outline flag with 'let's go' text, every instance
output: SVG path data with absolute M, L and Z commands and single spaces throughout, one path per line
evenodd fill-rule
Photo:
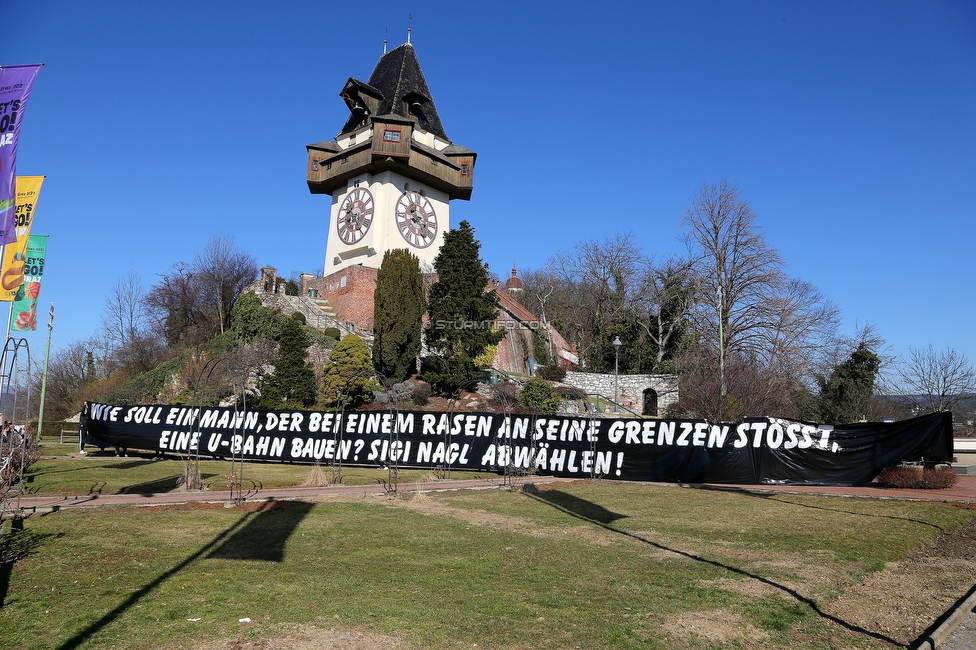
M 25 66 L 0 66 L 0 244 L 8 244 L 16 241 L 15 226 L 15 210 L 16 200 L 15 183 L 17 150 L 21 124 L 29 96 L 40 65 L 29 65 Z
M 41 287 L 41 283 L 46 255 L 46 248 L 48 235 L 30 235 L 25 255 L 24 280 L 13 304 L 12 309 L 10 327 L 11 331 L 23 332 L 36 330 L 36 307 Z
M 16 180 L 17 197 L 15 230 L 17 237 L 15 242 L 4 247 L 2 265 L 0 269 L 0 302 L 14 301 L 23 283 L 27 248 L 33 217 L 44 176 L 18 176 Z

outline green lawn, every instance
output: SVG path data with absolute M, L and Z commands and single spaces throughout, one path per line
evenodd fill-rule
M 550 485 L 522 492 L 483 490 L 419 495 L 392 500 L 382 495 L 316 503 L 280 502 L 235 509 L 216 505 L 104 508 L 31 517 L 0 542 L 6 563 L 1 577 L 0 642 L 4 648 L 177 648 L 219 638 L 260 639 L 282 634 L 301 624 L 397 635 L 418 648 L 751 648 L 879 648 L 892 646 L 823 611 L 823 606 L 869 572 L 967 522 L 974 513 L 945 505 L 791 495 L 772 496 L 606 482 Z M 727 622 L 728 634 L 720 642 L 681 632 L 681 623 L 698 619 Z M 113 468 L 108 458 L 104 472 L 129 471 Z M 153 480 L 140 469 L 137 481 Z

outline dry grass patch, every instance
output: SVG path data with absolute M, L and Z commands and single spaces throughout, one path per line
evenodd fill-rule
M 665 634 L 683 641 L 697 641 L 722 644 L 737 643 L 754 643 L 762 641 L 769 635 L 753 626 L 736 614 L 726 609 L 719 609 L 705 612 L 686 612 L 672 616 L 664 617 L 661 628 Z
M 411 647 L 398 637 L 347 627 L 324 629 L 309 625 L 298 626 L 292 631 L 268 638 L 250 639 L 239 637 L 203 643 L 192 646 L 193 650 L 398 650 Z M 168 647 L 172 648 L 186 647 L 181 644 Z

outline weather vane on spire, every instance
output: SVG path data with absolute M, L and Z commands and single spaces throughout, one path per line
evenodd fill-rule
M 412 14 L 408 16 L 408 26 L 407 43 L 410 44 L 411 42 L 411 38 L 412 22 L 413 18 Z

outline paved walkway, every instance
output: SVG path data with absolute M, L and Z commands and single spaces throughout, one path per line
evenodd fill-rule
M 42 512 L 116 505 L 157 505 L 196 502 L 233 502 L 234 497 L 229 490 L 214 491 L 204 490 L 200 491 L 177 491 L 164 493 L 68 496 L 62 497 L 22 497 L 20 501 L 21 508 L 29 511 Z M 329 485 L 317 487 L 276 487 L 245 490 L 242 496 L 247 500 L 285 500 L 350 495 L 381 494 L 389 492 L 383 483 L 357 485 Z M 397 491 L 404 493 L 473 489 L 498 488 L 504 486 L 504 479 L 501 475 L 482 480 L 444 480 L 425 482 L 400 482 Z M 570 482 L 577 480 L 552 477 L 532 477 L 532 483 Z
M 882 488 L 874 484 L 861 487 L 774 485 L 687 484 L 680 487 L 714 490 L 803 493 L 899 500 L 910 500 L 976 503 L 976 476 L 959 476 L 955 487 L 943 490 L 911 490 Z M 158 505 L 173 503 L 233 501 L 230 490 L 222 491 L 181 491 L 151 494 L 91 495 L 67 497 L 22 497 L 20 503 L 22 508 L 36 512 L 43 512 L 90 507 L 116 505 Z M 378 494 L 388 492 L 385 485 L 377 483 L 360 485 L 329 485 L 318 487 L 264 488 L 244 491 L 243 497 L 248 500 L 301 499 L 345 495 Z M 447 480 L 428 482 L 400 482 L 397 490 L 403 493 L 503 487 L 505 481 L 500 475 L 481 480 Z M 579 479 L 533 476 L 530 482 L 537 483 L 572 482 Z M 678 484 L 657 484 L 675 488 Z

